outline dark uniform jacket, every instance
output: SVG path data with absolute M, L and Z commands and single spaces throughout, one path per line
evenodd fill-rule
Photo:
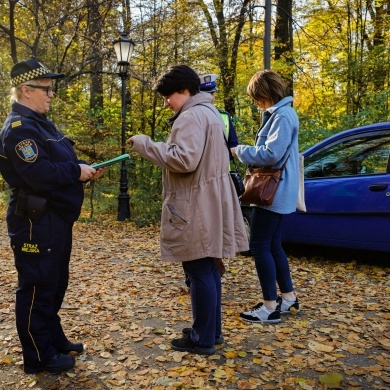
M 81 169 L 78 163 L 86 163 L 78 159 L 73 148 L 73 142 L 60 133 L 52 122 L 43 115 L 37 113 L 27 107 L 15 102 L 12 106 L 12 110 L 6 119 L 0 134 L 0 171 L 4 179 L 9 185 L 12 190 L 10 202 L 10 208 L 15 208 L 17 197 L 20 189 L 29 190 L 36 195 L 46 198 L 48 209 L 58 213 L 67 221 L 74 222 L 80 214 L 84 194 L 83 185 L 79 180 Z

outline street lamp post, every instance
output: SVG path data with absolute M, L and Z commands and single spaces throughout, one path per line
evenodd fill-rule
M 265 16 L 264 37 L 264 69 L 271 69 L 270 61 L 271 59 L 271 53 L 270 55 L 271 49 L 271 4 L 271 0 L 265 0 Z
M 121 153 L 125 155 L 126 151 L 125 149 L 126 143 L 126 82 L 128 75 L 129 62 L 135 45 L 133 41 L 127 37 L 127 33 L 122 32 L 119 38 L 113 44 L 117 56 L 119 71 L 119 75 L 122 83 L 121 96 L 122 109 L 121 116 L 122 121 L 121 144 Z M 130 197 L 128 193 L 128 183 L 126 161 L 121 161 L 120 180 L 120 188 L 119 186 L 120 193 L 118 196 L 118 214 L 117 218 L 119 221 L 123 221 L 130 217 Z

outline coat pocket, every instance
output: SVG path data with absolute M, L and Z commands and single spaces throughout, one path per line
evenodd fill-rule
M 182 241 L 190 241 L 192 237 L 191 231 L 190 216 L 190 211 L 189 202 L 186 200 L 180 200 L 176 199 L 170 201 L 166 203 L 163 209 L 162 222 L 162 227 L 161 236 L 163 240 L 170 241 L 177 241 L 178 245 Z
M 175 209 L 173 205 L 168 204 L 167 206 L 169 213 L 169 223 L 171 226 L 180 230 L 184 230 L 185 228 L 188 224 L 187 220 L 178 213 Z

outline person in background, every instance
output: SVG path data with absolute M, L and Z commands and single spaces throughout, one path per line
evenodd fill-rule
M 299 180 L 299 164 L 298 141 L 299 121 L 296 113 L 292 106 L 293 98 L 286 95 L 286 87 L 284 82 L 278 74 L 269 70 L 264 70 L 253 75 L 247 87 L 247 93 L 257 106 L 263 113 L 262 124 L 256 135 L 254 146 L 240 145 L 231 149 L 233 156 L 237 156 L 243 163 L 254 166 L 280 168 L 286 160 L 287 162 L 272 205 L 253 207 L 250 230 L 250 249 L 255 261 L 256 268 L 262 291 L 264 302 L 259 303 L 250 310 L 240 314 L 241 318 L 250 322 L 281 322 L 281 314 L 299 312 L 299 303 L 294 291 L 288 260 L 281 243 L 281 230 L 283 215 L 294 212 L 296 208 Z M 278 296 L 276 283 L 279 287 L 282 296 Z
M 233 124 L 231 118 L 230 114 L 226 111 L 218 109 L 224 122 L 225 128 L 225 133 L 227 140 L 229 149 L 238 145 L 238 138 Z M 213 104 L 215 100 L 215 93 L 218 89 L 216 84 L 216 80 L 219 75 L 213 74 L 209 74 L 200 77 L 200 90 L 208 93 L 212 96 L 212 100 Z
M 96 170 L 83 161 L 79 161 L 73 148 L 73 142 L 59 132 L 54 124 L 46 116 L 55 95 L 51 80 L 63 78 L 63 74 L 53 73 L 35 59 L 17 62 L 11 70 L 11 96 L 12 108 L 4 123 L 0 135 L 0 171 L 11 190 L 9 205 L 7 211 L 7 225 L 16 268 L 18 273 L 18 283 L 15 308 L 17 332 L 22 346 L 25 373 L 35 373 L 43 371 L 58 373 L 71 369 L 76 363 L 73 355 L 84 352 L 83 343 L 69 341 L 62 328 L 59 313 L 68 284 L 70 259 L 72 244 L 72 228 L 79 215 L 83 201 L 83 183 L 89 180 L 99 178 L 104 170 Z
M 166 142 L 156 142 L 146 135 L 135 135 L 128 140 L 132 149 L 162 168 L 163 201 L 160 244 L 162 262 L 181 262 L 185 272 L 190 278 L 190 290 L 193 319 L 192 328 L 183 328 L 183 337 L 172 340 L 171 345 L 174 350 L 206 355 L 210 355 L 216 352 L 215 345 L 223 343 L 221 311 L 221 278 L 214 258 L 234 258 L 236 253 L 248 249 L 248 243 L 237 194 L 228 172 L 229 157 L 224 136 L 224 123 L 218 111 L 214 106 L 210 95 L 199 90 L 200 80 L 195 71 L 186 65 L 177 65 L 171 67 L 159 77 L 153 89 L 164 98 L 164 106 L 173 110 L 173 115 L 168 121 L 171 131 Z

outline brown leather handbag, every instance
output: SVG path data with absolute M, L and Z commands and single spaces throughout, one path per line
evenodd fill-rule
M 275 194 L 279 183 L 282 179 L 281 176 L 287 162 L 288 158 L 280 169 L 274 169 L 266 167 L 247 167 L 246 175 L 244 179 L 245 191 L 240 198 L 241 202 L 246 204 L 265 205 L 272 205 Z

